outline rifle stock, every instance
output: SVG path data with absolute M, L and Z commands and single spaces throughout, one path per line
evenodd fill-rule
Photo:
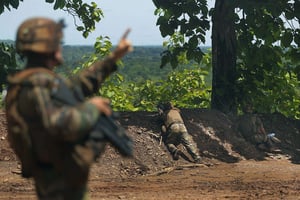
M 93 130 L 92 130 L 87 139 L 92 141 L 92 143 L 96 142 L 103 142 L 107 140 L 117 149 L 122 156 L 129 157 L 133 157 L 133 143 L 131 138 L 127 134 L 125 129 L 120 125 L 116 122 L 117 114 L 113 112 L 112 116 L 101 115 Z M 77 88 L 73 90 L 70 89 L 63 80 L 58 78 L 58 88 L 55 89 L 55 91 L 52 91 L 52 98 L 62 103 L 75 106 L 82 102 L 84 98 L 81 90 Z M 102 152 L 95 151 L 99 154 Z M 97 145 L 93 146 L 97 149 Z M 96 155 L 97 158 L 100 155 Z
M 133 156 L 132 147 L 133 146 L 131 138 L 127 137 L 126 131 L 123 127 L 116 123 L 116 119 L 115 119 L 111 116 L 107 116 L 101 115 L 94 129 L 91 133 L 89 138 L 96 141 L 103 139 L 103 133 L 105 137 L 105 138 L 109 140 L 112 145 L 118 150 L 121 155 L 127 157 L 131 157 Z

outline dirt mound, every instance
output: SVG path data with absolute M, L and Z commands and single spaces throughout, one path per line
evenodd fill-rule
M 233 130 L 235 120 L 219 112 L 203 109 L 183 109 L 182 112 L 187 128 L 194 138 L 202 155 L 204 164 L 191 164 L 187 152 L 182 148 L 187 156 L 176 161 L 173 160 L 160 138 L 160 127 L 158 127 L 158 117 L 156 113 L 142 112 L 121 112 L 120 123 L 127 129 L 130 136 L 134 141 L 134 151 L 135 159 L 125 159 L 109 145 L 99 161 L 93 165 L 89 183 L 89 192 L 92 199 L 110 200 L 129 199 L 153 199 L 157 200 L 172 199 L 176 200 L 191 199 L 264 199 L 268 200 L 279 199 L 299 199 L 300 183 L 299 179 L 300 163 L 299 151 L 300 147 L 299 121 L 288 119 L 279 114 L 267 115 L 260 115 L 264 122 L 267 132 L 275 132 L 277 137 L 282 141 L 279 147 L 282 153 L 276 154 L 267 154 L 256 150 L 253 146 L 241 138 L 237 137 L 237 133 Z M 1 177 L 0 192 L 1 199 L 36 199 L 32 179 L 23 179 L 20 175 L 16 158 L 7 142 L 7 135 L 5 115 L 0 112 L 0 173 Z
M 127 129 L 129 136 L 134 140 L 134 151 L 135 159 L 124 159 L 115 149 L 108 145 L 105 152 L 94 167 L 101 172 L 101 176 L 131 177 L 136 176 L 156 173 L 169 167 L 190 164 L 190 158 L 183 147 L 181 147 L 186 156 L 177 161 L 173 161 L 170 155 L 160 137 L 160 128 L 158 125 L 158 117 L 156 113 L 146 112 L 120 112 L 120 123 Z M 263 160 L 272 155 L 259 151 L 255 147 L 239 137 L 233 128 L 235 120 L 220 112 L 206 109 L 182 109 L 182 114 L 189 132 L 194 137 L 204 162 L 213 164 L 217 162 L 234 163 L 243 160 Z M 271 115 L 260 115 L 264 123 L 267 132 L 275 132 L 277 137 L 283 142 L 278 146 L 281 151 L 280 154 L 288 157 L 292 163 L 299 163 L 300 159 L 299 155 L 300 144 L 299 121 L 286 118 L 279 114 L 273 114 Z M 5 114 L 1 111 L 0 118 L 0 142 L 1 148 L 0 161 L 15 161 L 16 157 L 7 143 Z

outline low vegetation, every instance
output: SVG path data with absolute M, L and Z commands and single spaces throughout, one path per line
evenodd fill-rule
M 158 46 L 138 46 L 119 63 L 120 66 L 119 71 L 108 79 L 99 93 L 100 94 L 111 99 L 114 110 L 119 111 L 155 111 L 157 102 L 170 100 L 180 107 L 185 108 L 210 108 L 211 96 L 211 82 L 212 72 L 210 47 L 203 48 L 206 53 L 199 65 L 192 62 L 186 62 L 174 69 L 170 65 L 160 69 L 160 56 L 165 48 Z M 300 101 L 297 75 L 292 73 L 286 73 L 276 70 L 268 75 L 269 78 L 260 80 L 260 76 L 257 76 L 258 72 L 251 72 L 252 69 L 240 68 L 241 74 L 245 74 L 245 70 L 249 71 L 248 76 L 242 76 L 236 84 L 236 88 L 242 100 L 245 96 L 252 100 L 257 111 L 261 113 L 280 113 L 292 118 L 300 118 L 299 108 Z M 101 38 L 96 42 L 94 47 L 90 46 L 64 46 L 64 54 L 65 62 L 63 66 L 57 68 L 57 72 L 66 76 L 70 76 L 88 65 L 97 59 L 103 57 L 109 53 L 108 49 L 113 48 L 110 43 L 106 38 Z M 2 54 L 1 59 L 7 59 L 0 63 L 10 63 L 10 65 L 1 66 L 1 84 L 6 88 L 6 76 L 9 72 L 20 70 L 23 62 L 20 58 L 14 59 L 17 55 L 14 51 L 12 43 L 1 43 L 5 48 L 2 47 Z

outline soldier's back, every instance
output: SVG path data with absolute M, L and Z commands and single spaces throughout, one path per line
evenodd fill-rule
M 238 122 L 237 121 L 238 125 L 237 123 L 238 130 L 242 135 L 243 137 L 248 138 L 252 137 L 255 134 L 256 130 L 256 115 L 252 114 L 243 114 L 245 115 L 240 116 Z

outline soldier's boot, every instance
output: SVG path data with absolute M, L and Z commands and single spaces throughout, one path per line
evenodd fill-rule
M 270 152 L 274 153 L 278 152 L 279 154 L 280 150 L 280 148 L 279 150 L 276 146 L 275 148 L 275 142 L 271 139 L 273 138 L 268 138 L 267 142 L 266 143 L 266 147 L 268 148 L 267 151 Z M 277 140 L 276 143 L 278 142 L 279 143 Z
M 274 136 L 269 138 L 271 139 L 270 140 L 273 142 L 279 144 L 277 143 L 281 143 L 281 140 Z
M 201 158 L 199 154 L 196 149 L 197 148 L 187 148 L 187 150 L 192 157 L 194 161 L 194 163 L 200 163 L 202 159 Z
M 194 163 L 201 163 L 202 161 L 202 159 L 199 155 L 194 158 Z

